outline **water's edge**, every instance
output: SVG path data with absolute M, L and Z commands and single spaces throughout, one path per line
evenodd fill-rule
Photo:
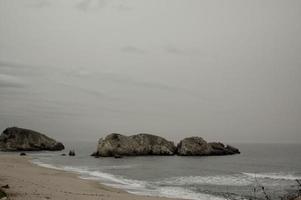
M 105 172 L 105 170 L 95 169 L 89 166 L 75 166 L 62 164 L 60 165 L 47 162 L 42 162 L 40 158 L 35 156 L 30 162 L 38 166 L 58 170 L 75 173 L 79 178 L 96 181 L 107 186 L 123 190 L 129 193 L 138 195 L 147 196 L 178 198 L 196 200 L 214 200 L 237 199 L 251 199 L 253 195 L 247 196 L 238 195 L 227 191 L 228 192 L 217 191 L 213 193 L 207 190 L 208 185 L 222 188 L 225 187 L 233 188 L 238 187 L 251 188 L 255 187 L 259 183 L 264 186 L 268 186 L 277 187 L 282 184 L 291 183 L 297 179 L 301 179 L 301 176 L 291 173 L 278 172 L 272 173 L 259 173 L 243 172 L 227 175 L 189 176 L 182 176 L 166 178 L 152 181 L 146 179 L 141 180 L 131 179 L 127 177 L 115 174 Z M 126 165 L 114 165 L 112 166 L 104 166 L 108 169 L 125 170 L 134 168 L 136 166 Z

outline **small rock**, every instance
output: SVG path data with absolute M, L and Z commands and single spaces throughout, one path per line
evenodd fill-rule
M 96 158 L 99 158 L 100 157 L 98 153 L 99 152 L 94 152 L 89 156 L 92 156 Z
M 26 156 L 26 153 L 22 152 L 21 151 L 20 156 Z
M 70 150 L 69 152 L 69 156 L 75 156 L 75 151 L 74 150 Z
M 60 155 L 62 156 L 66 156 L 66 154 L 64 153 L 62 154 Z
M 1 186 L 1 188 L 8 189 L 10 188 L 8 184 L 7 185 Z
M 114 157 L 116 159 L 122 158 L 122 156 L 117 154 L 115 154 Z

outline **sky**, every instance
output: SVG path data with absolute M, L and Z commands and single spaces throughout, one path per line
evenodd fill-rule
M 15 126 L 31 129 L 42 132 L 61 141 L 96 141 L 101 137 L 113 132 L 129 135 L 140 133 L 149 133 L 159 135 L 176 142 L 185 137 L 192 136 L 200 136 L 209 141 L 259 143 L 301 143 L 301 0 L 103 0 L 0 0 L 0 131 L 8 127 Z

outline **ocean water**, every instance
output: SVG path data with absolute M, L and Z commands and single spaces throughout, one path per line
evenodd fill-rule
M 296 191 L 299 187 L 295 179 L 301 179 L 301 157 L 300 144 L 232 144 L 240 149 L 242 153 L 238 155 L 225 156 L 205 157 L 155 156 L 133 157 L 125 157 L 121 159 L 109 158 L 96 158 L 89 156 L 95 149 L 95 143 L 83 143 L 68 145 L 75 149 L 77 155 L 75 157 L 61 156 L 61 152 L 47 152 L 39 153 L 29 152 L 33 157 L 33 163 L 41 166 L 75 172 L 82 178 L 96 180 L 106 185 L 123 189 L 133 194 L 172 197 L 197 200 L 252 199 L 265 199 L 261 187 L 264 186 L 266 192 L 273 199 L 280 199 L 280 197 Z

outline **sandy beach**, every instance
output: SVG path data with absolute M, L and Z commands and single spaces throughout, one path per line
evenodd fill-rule
M 30 163 L 30 156 L 23 157 L 16 155 L 0 155 L 0 186 L 9 185 L 9 188 L 3 190 L 7 193 L 10 200 L 44 200 L 48 199 L 61 200 L 132 200 L 168 200 L 168 198 L 150 197 L 134 195 L 121 190 L 108 187 L 100 184 L 94 181 L 80 179 L 77 174 L 51 169 L 40 167 Z

